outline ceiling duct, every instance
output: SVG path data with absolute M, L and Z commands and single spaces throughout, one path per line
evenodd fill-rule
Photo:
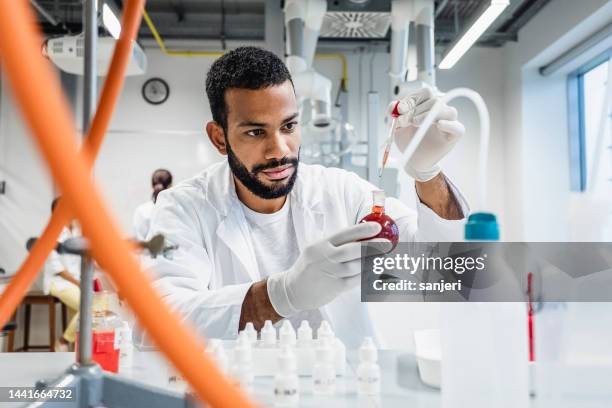
M 378 39 L 385 38 L 391 24 L 391 0 L 341 0 L 332 2 L 331 1 L 324 17 L 320 33 L 320 38 L 369 39 Z

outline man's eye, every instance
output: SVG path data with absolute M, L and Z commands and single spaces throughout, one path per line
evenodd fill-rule
M 253 137 L 262 136 L 260 135 L 264 134 L 264 130 L 262 129 L 256 129 L 245 132 L 247 135 Z
M 284 129 L 290 132 L 291 132 L 295 130 L 297 128 L 298 122 L 292 122 L 285 124 Z

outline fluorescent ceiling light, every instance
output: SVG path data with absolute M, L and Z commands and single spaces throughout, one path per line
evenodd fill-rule
M 509 0 L 490 0 L 490 4 L 486 7 L 482 13 L 474 22 L 471 26 L 452 47 L 444 57 L 439 65 L 439 69 L 451 69 L 457 62 L 472 46 L 485 31 L 506 8 L 509 4 Z
M 115 39 L 119 38 L 121 30 L 121 25 L 119 20 L 108 4 L 104 3 L 103 5 L 102 16 L 103 23 L 106 28 L 109 32 Z

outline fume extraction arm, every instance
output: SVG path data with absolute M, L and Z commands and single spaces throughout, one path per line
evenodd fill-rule
M 391 93 L 392 97 L 401 97 L 411 90 L 415 90 L 417 83 L 424 84 L 435 86 L 435 78 L 434 21 L 434 0 L 417 0 L 411 1 L 393 0 L 391 4 L 391 55 L 389 72 Z M 410 56 L 408 52 L 411 48 L 409 35 L 411 23 L 414 25 L 416 51 L 413 55 L 417 57 L 412 65 L 417 72 L 410 75 L 408 65 Z M 410 76 L 418 82 L 412 83 L 407 82 Z
M 314 70 L 312 66 L 319 34 L 327 8 L 327 2 L 323 0 L 287 0 L 284 9 L 287 38 L 286 46 L 287 52 L 286 64 L 291 74 L 299 104 L 302 109 L 304 103 L 309 99 L 311 110 L 311 122 L 316 128 L 327 129 L 332 125 L 331 108 L 331 93 L 332 85 L 331 80 Z

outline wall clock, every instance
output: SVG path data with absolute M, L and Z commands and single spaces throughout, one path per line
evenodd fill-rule
M 164 103 L 168 99 L 170 91 L 167 82 L 160 78 L 151 78 L 144 83 L 142 87 L 142 95 L 145 100 L 149 103 L 154 105 L 158 105 Z

